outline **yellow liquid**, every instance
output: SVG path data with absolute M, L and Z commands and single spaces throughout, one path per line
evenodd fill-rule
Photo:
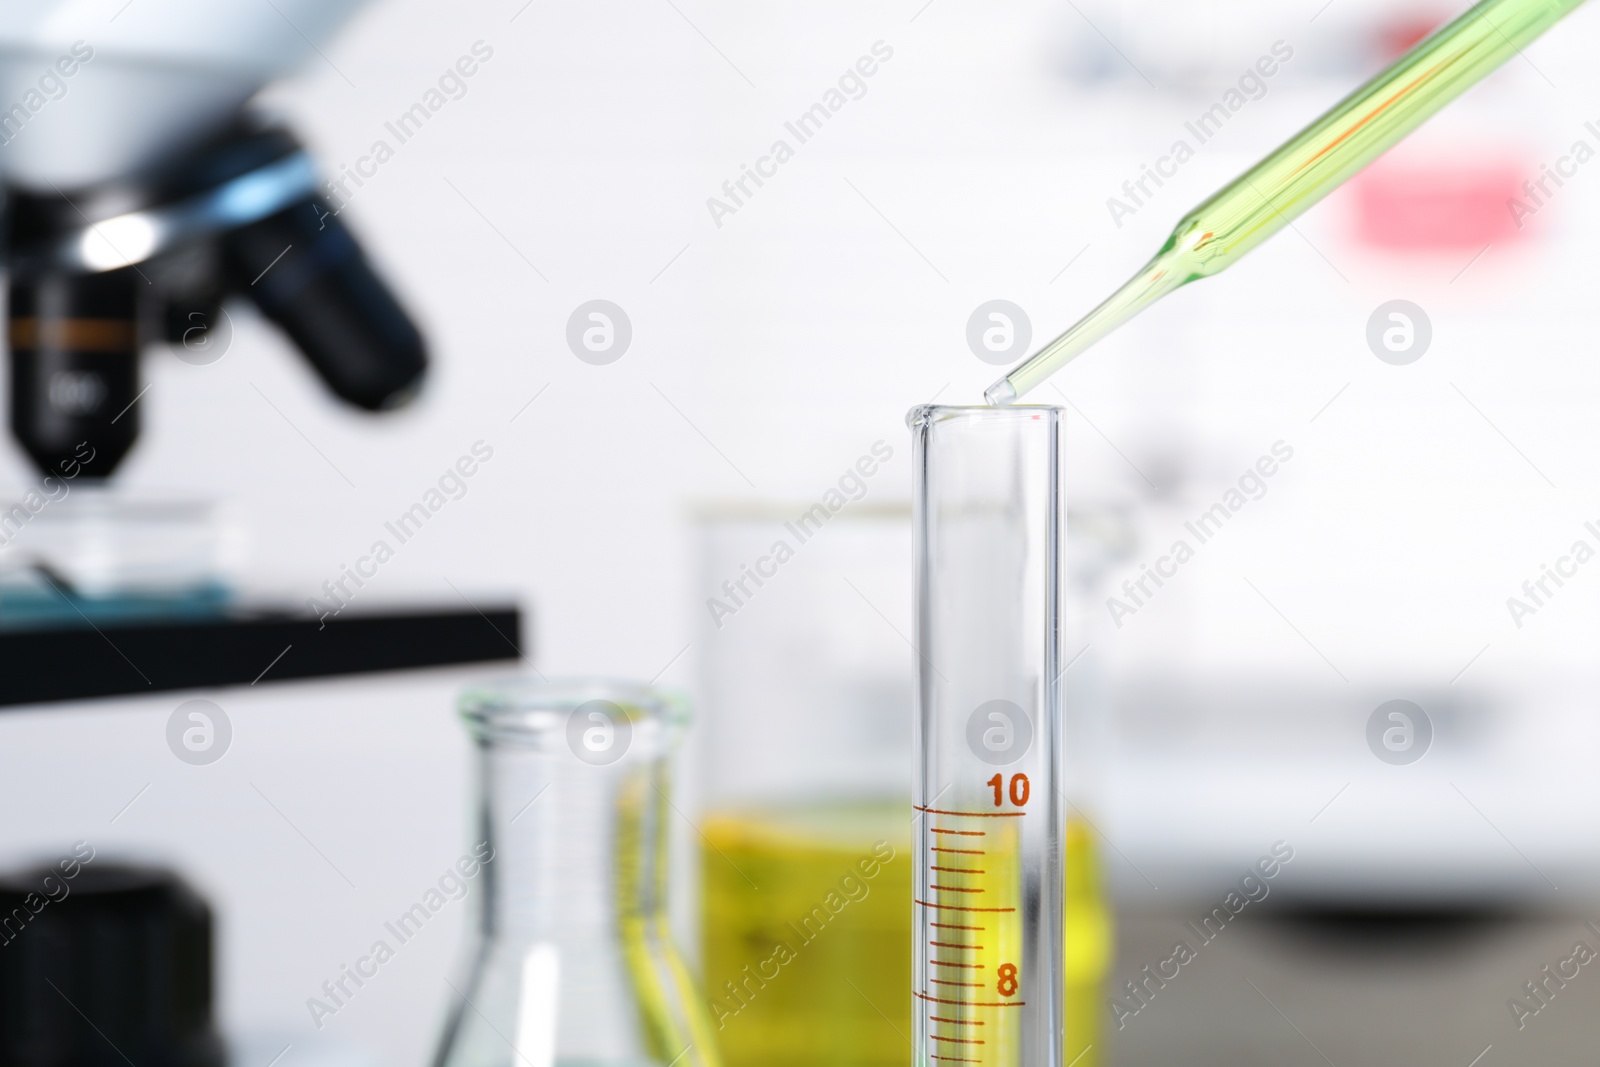
M 704 998 L 672 941 L 665 907 L 668 869 L 666 835 L 660 832 L 668 797 L 652 778 L 666 782 L 665 764 L 637 772 L 624 785 L 617 796 L 616 893 L 618 929 L 645 1043 L 653 1062 L 678 1067 L 721 1067 Z
M 702 825 L 706 846 L 702 849 L 704 969 L 717 1038 L 728 1067 L 904 1067 L 909 1058 L 911 955 L 911 841 L 905 803 L 894 801 L 713 815 Z
M 1113 955 L 1113 926 L 1099 871 L 1097 848 L 1090 828 L 1081 820 L 1069 819 L 1065 842 L 1064 925 L 1064 1061 L 1074 1067 L 1092 1067 L 1110 1061 L 1103 1043 L 1102 1021 L 1107 1016 L 1105 985 Z
M 1024 937 L 1020 828 L 1003 816 L 981 823 L 978 817 L 929 812 L 925 816 L 933 842 L 928 886 L 919 889 L 915 936 L 923 938 L 930 958 L 926 984 L 915 990 L 930 1038 L 927 1057 L 914 1061 L 966 1063 L 982 1067 L 1019 1067 L 1022 1061 L 1021 969 Z M 977 824 L 989 827 L 984 830 L 969 829 Z
M 716 1039 L 727 1067 L 904 1067 L 910 1056 L 913 919 L 911 833 L 905 800 L 760 811 L 720 812 L 705 819 L 702 855 L 704 972 Z M 1093 1067 L 1101 1058 L 1102 988 L 1110 957 L 1110 921 L 1100 887 L 1092 837 L 1086 827 L 1072 823 L 1066 841 L 1066 1061 L 1077 1067 Z

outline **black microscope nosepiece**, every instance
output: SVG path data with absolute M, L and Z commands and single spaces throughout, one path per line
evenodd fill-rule
M 345 401 L 371 411 L 398 407 L 417 392 L 427 364 L 422 337 L 384 283 L 376 276 L 348 229 L 321 199 L 313 196 L 267 218 L 222 235 L 222 255 L 233 290 L 245 294 L 293 340 L 328 386 Z

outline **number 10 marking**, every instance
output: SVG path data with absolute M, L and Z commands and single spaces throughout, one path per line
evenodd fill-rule
M 1019 773 L 1012 776 L 1009 785 L 1009 798 L 1012 804 L 1018 807 L 1026 806 L 1030 792 L 1030 783 L 1026 774 Z M 997 773 L 985 783 L 994 790 L 994 806 L 1003 806 L 1003 790 L 1005 783 L 1002 775 Z

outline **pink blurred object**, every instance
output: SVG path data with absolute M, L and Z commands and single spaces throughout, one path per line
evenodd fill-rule
M 1529 171 L 1502 161 L 1467 162 L 1458 158 L 1433 163 L 1380 161 L 1353 182 L 1356 207 L 1356 236 L 1361 242 L 1382 248 L 1410 251 L 1477 249 L 1487 244 L 1506 244 L 1523 236 L 1506 204 L 1521 193 L 1521 176 Z
M 1380 26 L 1377 33 L 1377 42 L 1382 59 L 1385 64 L 1391 63 L 1446 22 L 1452 17 L 1448 11 L 1436 10 L 1428 13 L 1416 12 L 1398 14 Z

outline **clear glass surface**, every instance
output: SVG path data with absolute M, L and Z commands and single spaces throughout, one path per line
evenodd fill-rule
M 667 758 L 688 720 L 684 707 L 649 687 L 601 682 L 542 684 L 521 681 L 469 690 L 459 709 L 478 746 L 480 795 L 478 839 L 493 848 L 472 971 L 457 991 L 436 1067 L 718 1067 L 703 997 L 673 945 L 667 931 L 665 822 L 670 811 Z
M 914 797 L 914 1063 L 919 1067 L 966 1062 L 991 1067 L 1059 1067 L 1062 1063 L 1065 801 L 1060 786 L 1060 709 L 1063 499 L 1060 486 L 1061 409 L 1048 407 L 962 408 L 929 406 L 910 412 L 916 469 L 917 581 L 916 599 L 917 707 Z
M 156 617 L 202 617 L 223 611 L 232 593 L 225 566 L 232 533 L 215 501 L 134 494 L 81 481 L 50 478 L 39 488 L 0 494 L 0 626 Z

